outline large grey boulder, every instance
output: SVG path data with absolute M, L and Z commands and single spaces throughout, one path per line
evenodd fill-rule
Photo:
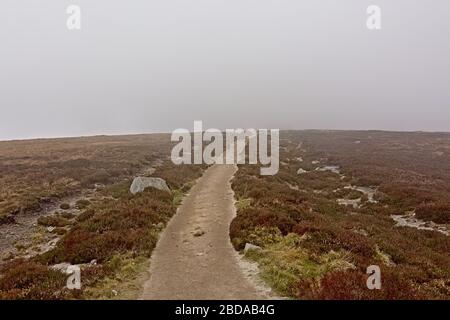
M 170 190 L 168 186 L 167 185 L 166 181 L 160 178 L 150 177 L 136 177 L 133 181 L 130 187 L 130 193 L 135 194 L 143 191 L 147 188 L 151 187 L 164 191 L 170 192 Z

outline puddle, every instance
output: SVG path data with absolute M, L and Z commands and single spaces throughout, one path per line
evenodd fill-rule
M 391 217 L 396 223 L 395 227 L 410 227 L 422 230 L 436 231 L 448 236 L 449 232 L 446 226 L 444 225 L 437 224 L 431 221 L 424 221 L 419 219 L 415 217 L 415 212 L 411 212 L 404 215 L 391 215 Z
M 362 193 L 367 196 L 367 202 L 370 203 L 378 203 L 378 201 L 374 199 L 374 196 L 376 192 L 376 189 L 369 187 L 364 187 L 354 186 L 348 185 L 350 186 L 345 186 L 344 189 L 349 189 L 361 192 Z M 347 206 L 349 205 L 356 209 L 360 208 L 361 206 L 362 199 L 361 198 L 353 199 L 341 198 L 336 200 L 338 204 Z M 335 189 L 334 192 L 338 191 L 340 189 Z

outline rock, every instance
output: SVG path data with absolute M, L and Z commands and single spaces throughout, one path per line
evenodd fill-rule
M 339 166 L 322 166 L 324 167 L 316 168 L 316 171 L 322 171 L 320 172 L 330 171 L 337 174 L 340 174 L 340 170 Z
M 248 251 L 252 250 L 257 251 L 262 250 L 262 248 L 256 245 L 254 245 L 250 243 L 246 243 L 244 250 L 244 254 L 245 253 Z
M 97 261 L 98 260 L 94 259 L 90 262 L 90 265 L 97 265 Z
M 130 187 L 130 193 L 135 194 L 143 191 L 147 188 L 151 187 L 164 191 L 170 192 L 170 190 L 168 186 L 167 185 L 166 181 L 160 178 L 150 177 L 136 177 L 133 181 Z
M 297 171 L 297 174 L 303 174 L 309 172 L 305 170 L 301 168 L 300 167 Z
M 117 296 L 118 295 L 118 291 L 113 289 L 111 291 L 114 296 Z

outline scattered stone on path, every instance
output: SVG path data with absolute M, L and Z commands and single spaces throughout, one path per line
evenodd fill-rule
M 192 234 L 196 237 L 199 237 L 205 234 L 205 231 L 201 230 L 203 229 L 198 229 Z

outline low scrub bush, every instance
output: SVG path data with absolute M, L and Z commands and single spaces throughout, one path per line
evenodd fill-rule
M 63 217 L 57 216 L 48 216 L 44 217 L 39 217 L 38 220 L 38 224 L 43 226 L 62 227 L 66 226 L 70 224 L 70 221 L 67 219 Z
M 0 299 L 34 299 L 38 300 L 57 299 L 61 299 L 67 296 L 68 292 L 63 289 L 66 283 L 67 275 L 36 262 L 21 260 L 16 260 L 9 263 L 2 269 L 7 271 L 0 280 Z
M 412 300 L 421 298 L 417 292 L 408 282 L 408 281 L 389 271 L 385 270 L 382 271 L 381 290 L 372 290 L 368 289 L 366 283 L 368 275 L 356 270 L 348 270 L 346 271 L 336 271 L 328 273 L 320 280 L 314 279 L 301 279 L 297 284 L 297 297 L 301 299 L 341 300 Z
M 450 203 L 444 203 L 440 202 L 436 203 L 432 202 L 433 203 L 424 203 L 417 206 L 415 211 L 416 215 L 419 219 L 427 220 L 428 221 L 432 221 L 436 223 L 446 224 L 450 224 Z
M 65 210 L 66 210 L 70 209 L 70 205 L 67 203 L 63 203 L 60 205 L 60 209 Z
M 397 227 L 391 216 L 415 209 L 417 218 L 443 224 L 448 223 L 450 205 L 448 199 L 450 175 L 444 162 L 436 162 L 432 152 L 427 151 L 422 154 L 418 147 L 402 137 L 381 133 L 370 133 L 371 139 L 364 140 L 355 133 L 287 132 L 283 141 L 281 157 L 282 164 L 278 175 L 271 177 L 260 176 L 257 166 L 241 165 L 232 182 L 236 199 L 250 199 L 243 205 L 237 201 L 237 215 L 231 223 L 230 238 L 236 250 L 242 250 L 247 242 L 259 245 L 264 249 L 250 254 L 262 268 L 266 280 L 284 294 L 302 299 L 435 299 L 448 298 L 450 258 L 450 237 L 436 231 L 420 230 L 409 227 Z M 382 290 L 369 290 L 366 286 L 366 267 L 373 264 L 382 267 Z M 328 256 L 337 252 L 345 252 L 344 266 L 350 264 L 354 266 L 344 270 L 325 268 Z M 316 167 L 336 163 L 345 176 L 329 172 L 315 171 L 297 175 L 297 169 L 301 166 L 313 171 Z M 365 186 L 376 187 L 375 202 L 369 202 L 369 198 L 361 192 L 344 187 Z M 280 230 L 274 244 L 266 244 L 260 230 Z M 337 200 L 342 198 L 351 199 L 361 198 L 360 207 L 339 205 Z M 300 240 L 297 247 L 288 246 L 286 239 L 295 233 Z M 429 137 L 422 137 L 416 139 L 424 139 L 424 145 L 434 148 Z M 314 272 L 304 273 L 304 266 L 310 266 Z M 296 266 L 290 266 L 290 261 L 296 261 Z M 277 245 L 277 254 L 271 251 Z M 412 155 L 416 161 L 409 161 Z M 313 165 L 316 160 L 321 162 Z

